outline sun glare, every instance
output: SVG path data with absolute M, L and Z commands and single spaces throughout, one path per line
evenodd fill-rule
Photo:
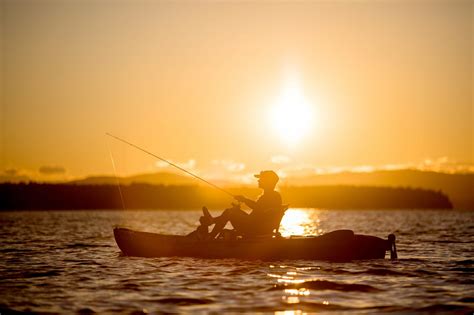
M 283 236 L 298 235 L 302 235 L 306 234 L 307 229 L 312 223 L 311 219 L 309 216 L 308 212 L 302 209 L 289 209 L 285 214 L 283 218 L 280 227 L 280 231 Z
M 272 127 L 277 133 L 282 141 L 291 145 L 295 144 L 301 140 L 310 130 L 313 117 L 313 111 L 310 104 L 306 100 L 301 90 L 300 86 L 296 80 L 291 80 L 286 83 L 279 98 L 271 109 L 271 118 L 270 123 Z

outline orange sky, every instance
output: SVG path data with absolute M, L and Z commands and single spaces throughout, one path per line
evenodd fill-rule
M 113 173 L 108 147 L 112 150 L 119 174 L 130 174 L 161 169 L 155 160 L 105 137 L 104 132 L 110 132 L 143 146 L 153 152 L 207 176 L 242 175 L 261 169 L 308 170 L 363 166 L 416 165 L 420 163 L 473 164 L 473 111 L 472 98 L 473 6 L 471 1 L 392 1 L 285 3 L 258 2 L 234 3 L 160 2 L 156 1 L 1 1 L 2 55 L 1 142 L 1 171 L 13 170 L 43 179 L 62 178 Z M 298 91 L 285 98 L 289 85 Z M 299 131 L 292 141 L 285 137 L 293 131 Z M 276 108 L 286 107 L 277 119 Z M 301 114 L 290 117 L 295 111 Z

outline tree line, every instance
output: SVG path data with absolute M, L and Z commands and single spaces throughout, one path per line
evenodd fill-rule
M 64 184 L 26 183 L 14 184 L 6 183 L 0 185 L 0 210 L 60 210 L 83 209 L 197 209 L 204 205 L 215 209 L 228 207 L 232 201 L 230 197 L 218 191 L 208 187 L 189 185 L 152 185 L 148 184 L 112 185 L 86 185 Z M 406 187 L 382 187 L 330 185 L 326 186 L 281 187 L 280 191 L 284 202 L 293 207 L 329 208 L 332 209 L 451 209 L 453 206 L 447 195 L 440 191 Z M 228 189 L 234 194 L 242 194 L 255 199 L 260 192 L 257 188 L 242 188 Z

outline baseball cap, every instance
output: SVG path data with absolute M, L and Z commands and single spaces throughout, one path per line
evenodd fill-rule
M 257 178 L 268 178 L 266 179 L 276 182 L 274 183 L 278 182 L 279 178 L 277 174 L 272 170 L 266 170 L 262 171 L 258 174 L 253 175 Z

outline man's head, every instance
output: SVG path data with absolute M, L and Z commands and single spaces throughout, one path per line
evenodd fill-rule
M 271 170 L 264 170 L 266 171 L 262 171 L 258 174 L 254 175 L 258 180 L 259 188 L 266 189 L 274 189 L 279 179 L 278 175 L 273 171 Z

